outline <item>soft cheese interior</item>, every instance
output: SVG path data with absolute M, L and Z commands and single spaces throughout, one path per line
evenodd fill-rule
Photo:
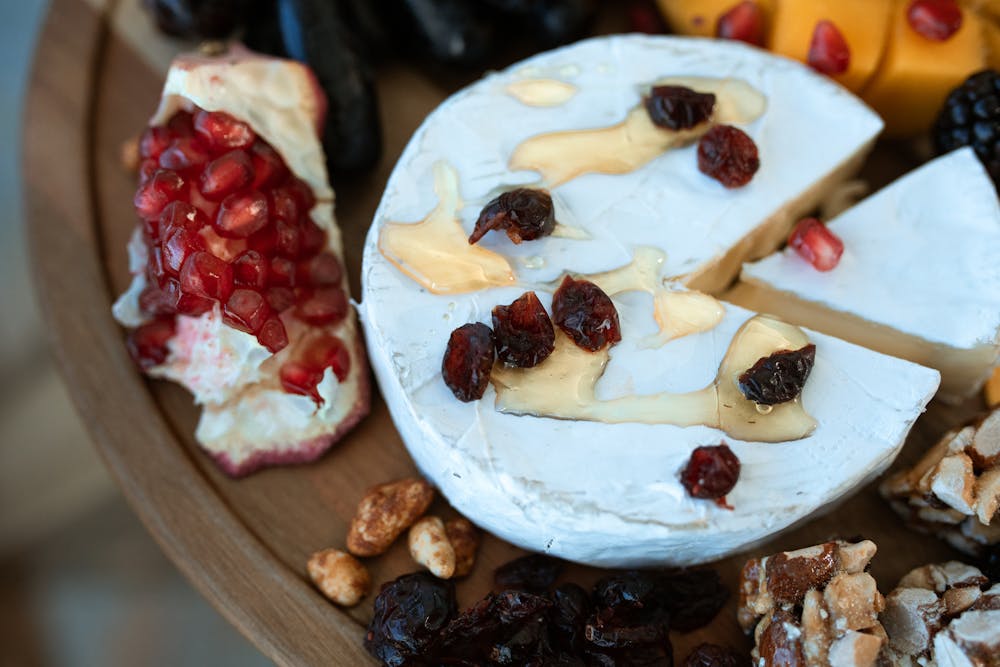
M 939 373 L 817 333 L 805 332 L 817 348 L 816 364 L 800 401 L 819 426 L 803 439 L 772 443 L 741 441 L 709 426 L 561 419 L 504 413 L 496 408 L 493 387 L 475 403 L 459 403 L 441 380 L 441 360 L 450 331 L 466 322 L 490 322 L 490 310 L 533 288 L 548 309 L 555 280 L 565 273 L 593 274 L 621 268 L 650 248 L 662 254 L 657 277 L 662 286 L 675 279 L 674 294 L 686 295 L 679 284 L 714 290 L 726 286 L 743 259 L 772 251 L 796 216 L 805 212 L 861 158 L 882 125 L 875 115 L 844 90 L 797 64 L 738 44 L 689 39 L 626 36 L 591 40 L 540 56 L 477 83 L 450 99 L 429 117 L 410 142 L 389 181 L 364 249 L 362 314 L 373 366 L 395 423 L 419 467 L 463 514 L 487 529 L 519 545 L 577 561 L 608 566 L 699 563 L 727 555 L 779 531 L 832 502 L 888 466 L 912 424 L 938 386 Z M 454 270 L 431 271 L 438 280 L 415 281 L 419 273 L 400 259 L 399 229 L 422 220 L 436 234 L 447 226 L 439 220 L 451 208 L 462 228 L 453 247 L 475 268 L 477 263 L 464 240 L 483 205 L 500 191 L 519 185 L 546 185 L 537 171 L 509 169 L 508 161 L 524 140 L 547 133 L 615 126 L 640 103 L 644 85 L 672 76 L 740 79 L 763 95 L 767 104 L 760 118 L 743 126 L 760 148 L 761 168 L 749 186 L 730 191 L 698 171 L 694 145 L 673 149 L 631 172 L 581 175 L 552 189 L 558 224 L 555 235 L 514 247 L 502 234 L 489 234 L 475 248 L 496 253 L 472 281 L 457 280 Z M 598 401 L 663 392 L 690 393 L 711 385 L 736 332 L 753 314 L 730 304 L 696 310 L 713 315 L 689 330 L 666 336 L 655 316 L 658 293 L 637 287 L 613 293 L 624 333 L 594 391 Z M 740 482 L 728 498 L 734 511 L 688 497 L 677 477 L 695 446 L 716 444 L 726 440 L 744 463 Z M 573 85 L 577 92 L 556 106 L 526 106 L 508 92 L 510 84 L 527 79 L 557 79 Z M 441 186 L 454 173 L 455 194 Z
M 195 434 L 199 442 L 230 474 L 244 474 L 262 465 L 308 460 L 320 454 L 361 416 L 369 399 L 366 363 L 354 315 L 327 329 L 347 342 L 353 371 L 342 384 L 329 369 L 317 389 L 324 402 L 318 406 L 311 398 L 282 391 L 277 370 L 303 341 L 304 326 L 289 316 L 283 318 L 291 344 L 274 356 L 254 336 L 224 324 L 218 306 L 200 317 L 177 315 L 177 333 L 168 344 L 170 353 L 165 363 L 150 370 L 149 375 L 172 380 L 186 387 L 204 408 Z M 327 180 L 322 148 L 316 134 L 317 120 L 323 112 L 312 75 L 305 67 L 291 61 L 256 56 L 237 46 L 223 58 L 180 57 L 170 66 L 159 107 L 150 124 L 165 123 L 178 109 L 222 110 L 244 120 L 279 152 L 291 171 L 310 185 L 318 201 L 310 216 L 328 235 L 328 248 L 338 257 L 342 257 L 342 244 L 333 209 L 334 194 Z M 137 301 L 145 285 L 146 252 L 137 231 L 128 246 L 132 284 L 113 306 L 116 319 L 125 326 L 136 327 L 146 319 Z
M 960 399 L 977 391 L 996 363 L 1000 347 L 1000 209 L 994 185 L 970 147 L 936 159 L 900 179 L 829 222 L 829 228 L 843 240 L 845 249 L 839 265 L 829 272 L 819 272 L 789 249 L 744 267 L 740 285 L 728 296 L 736 302 L 868 347 L 941 370 L 943 398 Z

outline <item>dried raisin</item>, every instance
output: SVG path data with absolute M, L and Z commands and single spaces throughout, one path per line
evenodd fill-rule
M 700 93 L 687 87 L 664 85 L 653 87 L 645 100 L 645 106 L 651 120 L 655 125 L 676 131 L 689 129 L 708 120 L 714 109 L 717 98 L 711 93 Z
M 749 369 L 740 375 L 738 379 L 739 389 L 747 399 L 761 405 L 775 405 L 793 400 L 799 396 L 814 365 L 816 348 L 813 343 L 797 350 L 779 351 L 760 359 Z
M 760 162 L 757 147 L 752 138 L 738 128 L 726 125 L 719 125 L 710 129 L 700 140 L 698 146 L 698 167 L 701 172 L 717 180 L 727 188 L 741 187 L 750 182 L 760 166 Z

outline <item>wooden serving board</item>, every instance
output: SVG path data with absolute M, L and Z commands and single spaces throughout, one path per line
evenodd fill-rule
M 156 105 L 166 57 L 184 46 L 157 36 L 135 0 L 53 0 L 34 64 L 24 136 L 26 207 L 38 293 L 64 377 L 100 451 L 129 501 L 163 549 L 200 591 L 265 654 L 280 665 L 371 665 L 362 648 L 363 629 L 371 613 L 371 596 L 357 608 L 342 611 L 326 601 L 309 583 L 304 566 L 313 550 L 343 546 L 347 525 L 365 488 L 416 472 L 381 398 L 375 395 L 371 415 L 334 450 L 316 464 L 263 471 L 239 482 L 225 477 L 197 447 L 192 437 L 198 412 L 189 395 L 173 384 L 143 380 L 125 351 L 122 331 L 111 318 L 110 305 L 128 281 L 125 246 L 135 221 L 132 205 L 135 178 L 122 168 L 121 143 L 140 132 Z M 357 296 L 363 240 L 389 172 L 409 137 L 425 116 L 461 84 L 396 64 L 388 64 L 378 72 L 386 150 L 380 165 L 368 177 L 337 185 L 337 216 L 342 228 L 353 292 Z M 913 566 L 957 556 L 941 542 L 906 530 L 871 485 L 832 511 L 754 550 L 755 555 L 810 545 L 834 537 L 865 536 L 880 546 L 872 570 L 885 593 Z M 913 462 L 944 430 L 982 409 L 979 399 L 957 408 L 934 403 L 917 424 L 897 465 Z M 523 552 L 486 535 L 473 574 L 457 584 L 461 606 L 468 605 L 491 589 L 493 568 Z M 750 649 L 735 620 L 733 599 L 708 628 L 672 637 L 678 661 L 696 644 L 708 640 Z M 879 146 L 864 174 L 876 188 L 914 165 L 899 146 Z M 415 569 L 402 540 L 383 556 L 366 561 L 376 585 Z M 732 589 L 746 554 L 719 562 L 715 565 Z M 598 570 L 572 566 L 564 577 L 586 585 L 601 574 Z M 624 28 L 620 7 L 599 24 L 608 31 Z M 439 498 L 431 512 L 449 516 L 453 511 Z

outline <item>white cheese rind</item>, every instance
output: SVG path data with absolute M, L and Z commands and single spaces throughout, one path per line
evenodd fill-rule
M 741 280 L 780 291 L 838 313 L 845 313 L 922 340 L 928 349 L 938 346 L 957 354 L 972 353 L 971 368 L 953 383 L 955 393 L 968 394 L 977 388 L 994 364 L 1000 348 L 1000 209 L 994 184 L 970 148 L 963 148 L 923 165 L 830 221 L 829 228 L 844 241 L 844 252 L 837 267 L 827 272 L 819 272 L 790 248 L 744 267 Z M 934 365 L 933 351 L 918 361 Z
M 667 251 L 666 275 L 686 274 L 716 259 L 764 219 L 852 155 L 878 132 L 880 121 L 848 93 L 799 65 L 741 45 L 686 39 L 630 36 L 592 40 L 543 55 L 478 82 L 441 105 L 415 134 L 391 176 L 365 246 L 361 311 L 372 363 L 393 419 L 416 463 L 460 512 L 490 531 L 518 545 L 576 561 L 607 566 L 690 564 L 713 560 L 764 539 L 851 491 L 892 462 L 910 427 L 938 386 L 939 373 L 814 333 L 818 359 L 802 400 L 820 425 L 813 435 L 801 441 L 771 444 L 728 441 L 744 464 L 741 481 L 729 496 L 733 512 L 687 496 L 677 477 L 695 446 L 718 444 L 724 435 L 708 427 L 580 422 L 500 414 L 493 409 L 493 388 L 479 402 L 459 403 L 441 380 L 441 360 L 450 330 L 469 321 L 489 322 L 491 307 L 517 298 L 524 288 L 498 288 L 471 294 L 437 296 L 421 288 L 385 260 L 376 246 L 382 224 L 420 220 L 434 208 L 433 166 L 442 159 L 457 168 L 464 207 L 459 216 L 468 233 L 482 205 L 504 187 L 536 181 L 533 172 L 508 173 L 505 162 L 519 141 L 541 132 L 612 125 L 640 100 L 640 85 L 668 75 L 730 76 L 745 79 L 769 98 L 765 115 L 746 129 L 760 146 L 762 168 L 748 188 L 730 191 L 697 171 L 694 147 L 672 151 L 630 175 L 585 175 L 553 191 L 559 222 L 586 231 L 586 240 L 551 237 L 513 247 L 501 234 L 490 234 L 481 243 L 509 257 L 522 282 L 536 285 L 567 272 L 597 272 L 627 264 L 636 246 L 652 245 Z M 596 387 L 599 398 L 664 391 L 690 391 L 710 385 L 734 333 L 751 314 L 731 305 L 718 328 L 649 349 L 640 343 L 656 331 L 649 294 L 627 293 L 615 298 L 625 339 L 613 349 L 606 374 Z M 579 93 L 559 108 L 527 109 L 502 91 L 520 77 L 558 76 L 578 87 Z M 551 296 L 538 292 L 548 309 Z

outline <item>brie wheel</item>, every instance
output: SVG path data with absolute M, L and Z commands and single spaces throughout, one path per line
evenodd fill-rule
M 498 411 L 493 387 L 476 403 L 458 402 L 441 379 L 442 358 L 451 330 L 470 321 L 490 322 L 490 310 L 533 288 L 549 312 L 553 285 L 564 273 L 597 274 L 624 267 L 635 257 L 661 254 L 656 281 L 682 295 L 686 286 L 711 290 L 727 285 L 742 260 L 774 249 L 792 221 L 815 204 L 831 185 L 848 176 L 882 126 L 877 117 L 848 92 L 801 65 L 737 43 L 631 35 L 594 39 L 541 55 L 475 83 L 443 103 L 414 135 L 391 176 L 364 248 L 362 316 L 373 367 L 396 426 L 417 464 L 459 511 L 484 528 L 517 545 L 575 561 L 602 566 L 687 565 L 717 559 L 761 541 L 830 504 L 883 470 L 895 457 L 909 429 L 938 386 L 939 373 L 814 332 L 805 332 L 817 349 L 815 366 L 800 400 L 818 426 L 803 439 L 770 443 L 739 441 L 709 426 L 557 419 Z M 559 229 L 572 230 L 515 246 L 501 233 L 490 233 L 471 251 L 465 241 L 483 205 L 503 189 L 541 183 L 539 173 L 508 168 L 512 154 L 525 140 L 545 133 L 615 126 L 641 102 L 644 86 L 664 78 L 681 76 L 738 79 L 764 96 L 767 105 L 758 119 L 742 126 L 760 148 L 761 168 L 748 186 L 730 191 L 697 170 L 696 146 L 677 147 L 626 173 L 580 175 L 551 190 Z M 711 386 L 734 335 L 754 313 L 706 297 L 669 298 L 647 286 L 648 275 L 634 270 L 630 289 L 612 289 L 608 273 L 600 281 L 617 306 L 623 334 L 594 390 L 598 401 L 666 392 L 689 393 Z M 742 462 L 742 477 L 727 498 L 733 511 L 687 496 L 678 476 L 695 447 L 727 441 Z M 559 106 L 528 107 L 509 94 L 510 86 L 524 79 L 559 79 L 578 91 Z M 407 253 L 425 232 L 454 250 L 456 265 L 445 251 L 421 273 Z M 662 326 L 678 303 L 692 314 L 679 329 Z M 448 237 L 449 206 L 458 212 Z M 457 265 L 482 268 L 481 273 L 457 270 Z
M 740 285 L 727 297 L 747 307 L 779 315 L 790 322 L 814 328 L 864 346 L 938 369 L 942 375 L 941 398 L 958 400 L 976 393 L 990 374 L 1000 352 L 1000 210 L 995 187 L 971 148 L 964 148 L 934 160 L 908 174 L 830 221 L 829 229 L 843 240 L 845 250 L 838 266 L 827 272 L 819 272 L 789 248 L 756 263 L 744 265 Z

